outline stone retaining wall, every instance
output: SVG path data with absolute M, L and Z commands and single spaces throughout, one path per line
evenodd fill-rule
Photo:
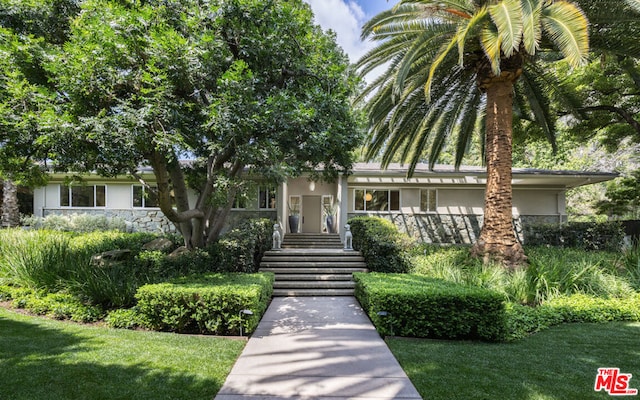
M 387 219 L 393 222 L 401 232 L 405 233 L 419 241 L 426 243 L 449 244 L 471 244 L 477 241 L 483 221 L 483 215 L 455 215 L 391 213 L 387 214 L 369 214 L 375 216 Z M 555 224 L 566 221 L 566 216 L 522 216 L 513 219 L 515 228 L 521 241 L 523 240 L 523 226 L 542 224 Z M 349 218 L 365 215 L 361 213 L 353 213 L 348 215 Z
M 107 209 L 46 209 L 43 216 L 54 215 L 63 215 L 82 214 L 97 215 L 124 220 L 128 231 L 133 232 L 172 233 L 177 232 L 175 225 L 165 217 L 163 213 L 159 210 L 129 210 Z M 229 227 L 237 225 L 242 220 L 254 218 L 266 218 L 276 220 L 276 211 L 231 211 L 226 224 L 225 230 L 229 229 Z

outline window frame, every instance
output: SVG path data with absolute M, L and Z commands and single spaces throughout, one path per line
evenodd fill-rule
M 258 189 L 258 209 L 266 211 L 267 210 L 271 211 L 277 209 L 277 187 L 273 185 L 260 185 Z M 265 193 L 265 207 L 262 206 L 262 194 Z M 273 198 L 273 204 L 268 200 Z
M 435 214 L 437 213 L 438 203 L 438 188 L 430 188 L 424 187 L 420 189 L 420 198 L 419 202 L 420 206 L 420 210 L 422 213 Z M 427 204 L 426 210 L 423 207 L 423 194 L 425 191 L 428 195 L 426 204 Z M 430 208 L 432 201 L 433 200 L 433 204 L 433 209 Z M 433 198 L 431 200 L 431 193 L 433 193 Z
M 155 206 L 147 206 L 146 204 L 147 198 L 146 194 L 147 188 L 143 185 L 139 185 L 133 184 L 131 187 L 131 207 L 134 209 L 158 209 L 160 208 L 159 203 Z M 140 206 L 136 206 L 135 203 L 135 189 L 137 188 L 141 188 L 142 190 L 142 205 Z M 156 197 L 156 202 L 158 202 L 158 200 Z
M 106 184 L 69 185 L 61 184 L 59 186 L 59 203 L 61 208 L 74 209 L 72 208 L 81 209 L 98 208 L 102 209 L 107 207 L 107 193 L 108 189 Z M 83 189 L 92 188 L 92 201 L 93 205 L 74 205 L 74 198 L 73 189 L 76 188 L 81 188 Z M 103 188 L 102 195 L 103 205 L 98 205 L 98 187 Z M 63 201 L 63 194 L 66 190 L 66 205 Z
M 384 213 L 401 212 L 402 208 L 402 190 L 399 188 L 378 188 L 362 187 L 362 188 L 353 188 L 353 209 L 355 213 Z M 386 210 L 372 209 L 367 208 L 367 204 L 373 201 L 374 197 L 380 193 L 387 191 L 386 202 L 387 208 Z M 357 207 L 358 191 L 362 192 L 362 201 L 361 209 Z M 393 209 L 392 206 L 395 202 L 391 195 L 397 191 L 397 209 Z M 372 199 L 367 200 L 367 196 L 368 192 L 372 195 Z

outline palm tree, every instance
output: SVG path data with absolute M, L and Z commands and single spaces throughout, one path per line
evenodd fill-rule
M 5 227 L 14 227 L 19 225 L 20 221 L 19 207 L 18 204 L 17 187 L 13 181 L 9 179 L 2 180 L 2 189 L 3 197 L 1 205 L 2 205 L 2 209 L 0 213 L 0 226 Z
M 475 132 L 482 135 L 487 169 L 484 221 L 479 239 L 472 249 L 474 255 L 503 262 L 507 265 L 518 265 L 527 259 L 514 231 L 512 217 L 512 124 L 514 111 L 522 118 L 537 123 L 553 142 L 554 118 L 549 108 L 550 98 L 557 98 L 571 110 L 577 105 L 559 89 L 563 87 L 544 66 L 544 62 L 565 59 L 573 65 L 581 64 L 588 54 L 588 21 L 579 6 L 567 1 L 533 0 L 402 0 L 397 6 L 376 16 L 363 27 L 362 38 L 381 42 L 358 62 L 357 66 L 363 75 L 382 65 L 388 65 L 386 72 L 366 87 L 360 99 L 368 99 L 365 107 L 370 123 L 370 139 L 367 156 L 372 158 L 382 153 L 383 167 L 399 155 L 401 162 L 410 161 L 409 176 L 428 148 L 431 168 L 447 142 L 454 140 L 456 145 L 456 168 L 460 165 Z

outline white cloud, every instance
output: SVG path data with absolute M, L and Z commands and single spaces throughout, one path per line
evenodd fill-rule
M 370 43 L 364 43 L 360 40 L 361 26 L 366 20 L 367 16 L 360 6 L 355 1 L 333 0 L 305 0 L 311 7 L 314 13 L 316 22 L 325 30 L 330 29 L 336 33 L 338 43 L 348 55 L 351 62 L 355 62 L 372 47 Z

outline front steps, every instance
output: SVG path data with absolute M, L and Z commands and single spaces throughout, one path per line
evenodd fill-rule
M 351 250 L 343 250 L 338 235 L 320 234 L 316 235 L 306 234 L 286 234 L 283 243 L 283 249 L 267 251 L 261 262 L 260 271 L 275 273 L 274 291 L 273 296 L 354 296 L 355 283 L 352 278 L 353 272 L 367 272 L 366 265 L 363 258 L 359 252 Z
M 342 249 L 343 245 L 338 234 L 310 234 L 285 234 L 282 244 L 283 249 L 297 248 L 310 249 L 327 249 L 331 248 L 336 249 Z

